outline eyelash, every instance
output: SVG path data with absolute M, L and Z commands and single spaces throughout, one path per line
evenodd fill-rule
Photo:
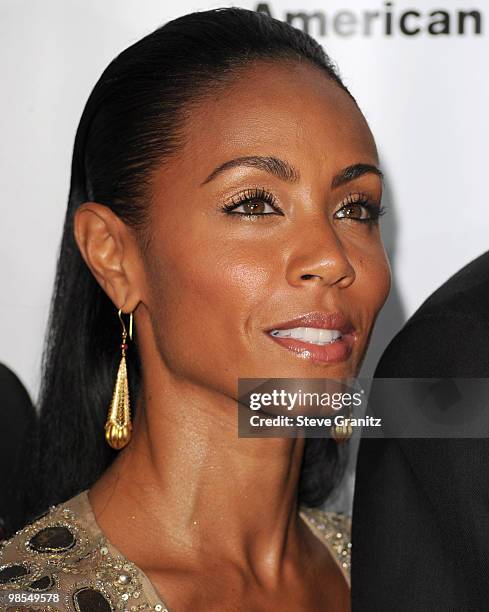
M 354 193 L 350 193 L 341 207 L 335 214 L 353 205 L 360 205 L 368 212 L 369 218 L 364 219 L 354 218 L 350 219 L 362 223 L 369 223 L 373 224 L 377 223 L 380 217 L 386 212 L 384 206 L 373 204 L 368 195 L 362 192 L 358 192 Z
M 230 202 L 222 206 L 222 208 L 225 213 L 229 213 L 241 205 L 256 201 L 264 202 L 273 208 L 279 213 L 283 214 L 283 210 L 278 205 L 275 196 L 271 193 L 262 188 L 254 188 L 252 189 L 248 189 L 234 197 Z M 277 213 L 246 213 L 238 212 L 236 213 L 231 213 L 234 215 L 248 218 L 263 217 Z
M 247 218 L 260 218 L 279 213 L 283 215 L 283 211 L 279 206 L 274 195 L 263 188 L 253 188 L 245 191 L 239 194 L 228 203 L 221 207 L 224 213 Z M 379 217 L 386 213 L 385 208 L 371 203 L 366 193 L 350 193 L 341 207 L 335 214 L 345 209 L 354 205 L 362 206 L 369 213 L 369 218 L 364 219 L 354 218 L 349 219 L 362 223 L 369 223 L 373 224 L 378 222 Z M 277 211 L 276 213 L 254 213 L 232 212 L 236 208 L 244 204 L 256 201 L 263 202 L 269 205 Z

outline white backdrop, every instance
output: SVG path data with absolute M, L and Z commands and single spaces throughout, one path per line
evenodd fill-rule
M 417 306 L 457 269 L 489 248 L 486 185 L 489 132 L 489 45 L 486 33 L 487 3 L 445 0 L 441 8 L 439 2 L 364 0 L 350 3 L 333 0 L 283 0 L 266 3 L 274 17 L 287 20 L 287 13 L 304 13 L 309 18 L 309 29 L 338 63 L 342 76 L 362 108 L 376 138 L 386 179 L 385 204 L 389 212 L 382 218 L 384 237 L 392 262 L 394 283 L 391 295 L 377 326 L 363 375 L 370 374 L 382 348 Z M 0 0 L 0 43 L 2 67 L 0 162 L 0 360 L 15 370 L 34 398 L 37 394 L 42 343 L 68 191 L 71 154 L 76 127 L 89 92 L 110 60 L 125 47 L 166 21 L 187 12 L 230 5 L 226 2 L 193 2 L 182 0 L 172 6 L 159 0 Z M 428 30 L 430 11 L 446 10 L 449 33 L 433 35 Z M 458 29 L 458 10 L 478 10 L 481 33 L 474 32 L 475 17 L 466 17 L 462 34 Z M 419 13 L 404 16 L 406 29 L 421 28 L 417 34 L 403 34 L 399 23 L 408 9 Z M 297 27 L 305 27 L 306 17 L 295 17 L 292 22 Z M 255 10 L 258 3 L 243 2 L 235 4 Z M 366 12 L 379 12 L 378 17 L 366 16 Z M 392 34 L 386 33 L 390 19 Z

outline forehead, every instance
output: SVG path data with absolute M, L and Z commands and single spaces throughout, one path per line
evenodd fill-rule
M 377 164 L 378 158 L 374 139 L 362 114 L 350 96 L 318 68 L 310 64 L 289 61 L 275 62 L 260 61 L 242 69 L 230 83 L 217 89 L 192 108 L 185 126 L 186 144 L 175 159 L 174 169 L 196 183 L 208 175 L 217 164 L 236 157 L 251 155 L 275 155 L 292 163 L 302 174 L 313 173 L 334 173 L 339 169 L 359 162 Z

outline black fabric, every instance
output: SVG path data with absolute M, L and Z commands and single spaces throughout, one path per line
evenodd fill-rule
M 397 439 L 377 440 L 361 439 L 357 463 L 352 526 L 352 611 L 357 612 L 415 612 L 420 611 L 487 612 L 489 608 L 489 439 Z M 410 378 L 489 377 L 489 251 L 462 269 L 426 300 L 386 349 L 375 371 L 376 378 Z
M 4 365 L 0 364 L 0 538 L 5 535 L 4 528 L 10 523 L 10 519 L 16 515 L 18 511 L 15 499 L 11 493 L 11 489 L 15 487 L 17 475 L 21 467 L 22 456 L 20 450 L 22 442 L 25 438 L 29 427 L 33 426 L 35 414 L 29 395 L 16 375 Z

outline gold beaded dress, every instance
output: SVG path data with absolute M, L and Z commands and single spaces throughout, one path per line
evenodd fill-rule
M 49 508 L 47 512 L 14 534 L 11 538 L 0 543 L 0 610 L 7 612 L 128 612 L 145 611 L 176 612 L 168 608 L 143 571 L 125 557 L 105 538 L 98 525 L 90 503 L 87 489 L 65 502 Z M 326 546 L 350 585 L 350 519 L 346 515 L 303 507 L 300 511 L 300 515 L 312 531 Z

